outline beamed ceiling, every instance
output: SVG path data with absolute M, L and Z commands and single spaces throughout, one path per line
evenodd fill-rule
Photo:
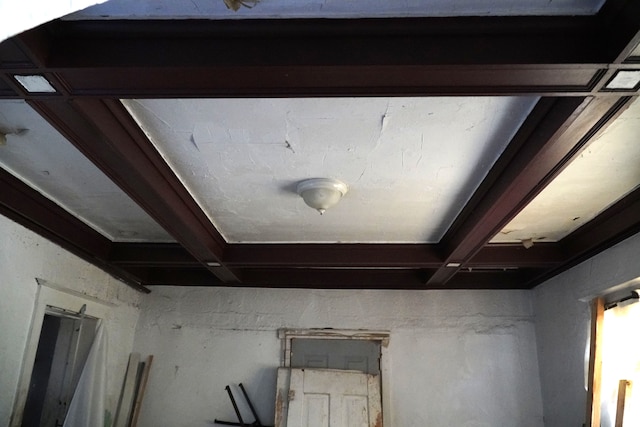
M 280 10 L 288 2 L 265 1 L 235 14 L 218 5 L 185 14 L 171 4 L 154 15 L 131 9 L 135 3 L 115 0 L 27 31 L 0 43 L 0 212 L 145 293 L 150 285 L 173 285 L 382 289 L 529 289 L 640 230 L 640 2 L 620 0 L 601 2 L 531 2 L 530 10 L 511 2 L 479 2 L 473 11 L 454 1 L 396 11 L 389 3 L 378 12 L 368 1 L 341 9 L 340 2 L 309 1 L 306 8 Z M 317 177 L 339 178 L 348 184 L 350 190 L 339 204 L 320 217 L 294 193 L 298 181 Z M 25 76 L 44 76 L 52 87 L 28 90 L 18 81 Z

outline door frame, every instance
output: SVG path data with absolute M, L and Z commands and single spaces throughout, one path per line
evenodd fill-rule
M 10 419 L 9 427 L 19 427 L 22 422 L 23 413 L 28 393 L 33 368 L 44 317 L 49 306 L 76 312 L 86 305 L 86 315 L 103 321 L 108 318 L 109 309 L 115 305 L 47 281 L 43 279 L 36 278 L 36 293 L 29 331 L 25 348 L 18 385 L 14 398 L 13 410 Z
M 376 341 L 380 343 L 380 384 L 381 402 L 383 425 L 390 426 L 391 424 L 392 415 L 390 384 L 391 373 L 388 348 L 390 341 L 390 331 L 354 330 L 328 329 L 280 329 L 277 334 L 281 341 L 282 347 L 280 366 L 286 368 L 290 369 L 291 361 L 292 339 L 330 339 L 361 340 Z M 286 410 L 288 406 L 285 397 L 280 395 L 280 390 L 278 390 L 278 396 L 276 404 L 276 412 L 279 410 Z M 279 375 L 284 375 L 284 373 L 279 373 Z

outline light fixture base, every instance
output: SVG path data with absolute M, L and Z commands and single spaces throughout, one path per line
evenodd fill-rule
M 348 186 L 344 183 L 336 179 L 322 178 L 314 178 L 300 182 L 297 186 L 297 192 L 304 200 L 306 204 L 316 210 L 322 215 L 329 208 L 338 203 L 348 190 Z

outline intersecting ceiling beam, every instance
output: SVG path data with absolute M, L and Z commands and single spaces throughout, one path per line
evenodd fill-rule
M 603 98 L 543 98 L 518 131 L 509 145 L 440 243 L 443 253 L 444 263 L 427 281 L 427 287 L 444 285 L 462 267 L 510 221 L 583 150 L 592 139 L 615 119 L 629 103 L 629 99 Z
M 220 263 L 226 243 L 148 139 L 119 101 L 86 99 L 71 100 L 30 101 L 31 105 L 134 200 L 197 259 L 204 265 L 208 265 L 213 273 L 223 282 L 237 282 L 235 275 Z

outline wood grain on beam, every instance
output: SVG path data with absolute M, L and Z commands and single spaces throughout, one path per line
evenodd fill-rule
M 86 99 L 70 100 L 30 101 L 31 105 L 123 190 L 192 254 L 200 263 L 220 262 L 226 243 L 145 135 L 119 101 Z M 238 281 L 233 273 L 225 268 L 215 268 L 215 274 L 223 281 Z
M 85 260 L 95 265 L 135 289 L 142 292 L 150 292 L 141 283 L 139 278 L 107 262 L 107 257 L 110 251 L 111 242 L 106 238 L 71 214 L 3 169 L 0 169 L 0 184 L 2 188 L 0 192 L 0 213 Z

